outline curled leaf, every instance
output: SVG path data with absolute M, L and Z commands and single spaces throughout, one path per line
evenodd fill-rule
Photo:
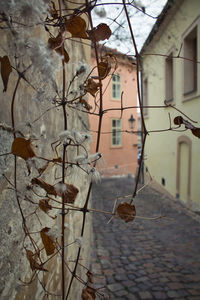
M 77 189 L 74 185 L 70 184 L 66 184 L 67 188 L 66 192 L 64 194 L 64 202 L 67 203 L 74 203 L 75 200 L 77 195 L 79 192 L 78 187 Z
M 36 156 L 34 152 L 32 147 L 31 140 L 27 140 L 23 138 L 19 137 L 18 137 L 16 138 L 15 138 L 12 144 L 12 148 L 11 151 L 13 154 L 22 158 L 25 160 L 26 160 L 35 156 Z
M 48 235 L 47 234 L 50 229 L 51 228 L 46 227 L 44 228 L 40 231 L 40 233 L 42 240 L 43 243 L 46 251 L 47 256 L 48 256 L 54 253 L 55 247 L 54 243 L 51 237 Z
M 88 270 L 86 274 L 88 278 L 88 281 L 93 284 L 94 282 L 94 278 L 93 273 Z
M 122 203 L 120 203 L 117 208 L 117 212 L 120 218 L 124 220 L 125 222 L 129 222 L 134 220 L 136 213 L 135 206 L 130 204 L 126 202 Z
M 192 129 L 191 130 L 193 135 L 194 135 L 199 138 L 200 138 L 200 128 L 194 128 Z
M 182 119 L 182 116 L 178 116 L 174 118 L 174 124 L 179 125 L 184 124 L 186 129 L 190 129 L 193 135 L 199 138 L 200 138 L 200 128 L 198 128 L 196 127 L 187 120 L 186 121 L 183 117 Z
M 7 87 L 10 74 L 12 71 L 12 69 L 8 56 L 2 56 L 4 57 L 0 57 L 1 67 L 1 76 L 3 81 L 4 87 L 3 93 L 7 91 Z
M 26 249 L 26 254 L 27 258 L 29 261 L 31 269 L 34 270 L 48 271 L 48 270 L 43 268 L 43 266 L 39 264 L 36 260 L 36 256 L 38 255 L 34 254 L 31 250 Z
M 64 62 L 67 63 L 68 63 L 69 59 L 70 59 L 68 54 L 63 45 L 63 50 L 62 47 L 63 43 L 64 43 L 62 39 L 62 35 L 60 33 L 57 37 L 53 38 L 49 38 L 48 42 L 50 49 L 54 50 L 59 54 L 64 56 Z
M 82 295 L 82 300 L 95 300 L 96 297 L 95 293 L 96 295 L 96 290 L 93 288 L 88 286 L 82 290 L 82 294 L 81 297 Z
M 55 163 L 62 163 L 62 158 L 60 157 L 56 158 L 55 157 L 52 161 Z
M 98 65 L 98 70 L 100 78 L 103 79 L 109 74 L 111 67 L 109 63 L 107 62 L 101 61 Z
M 82 96 L 79 101 L 86 109 L 86 110 L 90 111 L 92 108 L 92 106 L 88 104 L 88 102 L 84 99 L 82 99 Z
M 88 37 L 86 33 L 86 23 L 84 19 L 79 16 L 74 16 L 72 19 L 68 20 L 66 20 L 66 30 L 71 33 L 72 37 L 83 38 L 83 39 L 87 39 Z
M 90 93 L 94 98 L 96 93 L 99 89 L 99 87 L 102 85 L 98 82 L 97 84 L 93 79 L 89 78 L 87 82 L 87 85 L 85 87 L 85 91 Z
M 48 194 L 56 196 L 57 194 L 54 187 L 51 185 L 47 183 L 40 178 L 33 178 L 31 182 L 33 184 L 38 185 L 46 191 L 47 193 Z
M 52 209 L 52 207 L 49 203 L 49 199 L 42 199 L 39 201 L 39 205 L 40 209 L 46 213 L 48 213 L 48 211 Z
M 91 30 L 89 30 L 87 31 L 89 36 L 91 40 L 100 41 L 102 41 L 106 39 L 109 39 L 112 33 L 108 25 L 104 23 L 102 23 L 100 24 L 96 27 Z
M 181 125 L 183 122 L 183 118 L 180 116 L 178 116 L 174 118 L 174 124 L 177 125 Z

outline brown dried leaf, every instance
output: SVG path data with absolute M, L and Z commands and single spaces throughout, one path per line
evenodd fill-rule
M 25 160 L 36 156 L 34 152 L 32 147 L 31 140 L 27 140 L 23 138 L 19 137 L 16 137 L 13 142 L 11 151 L 13 154 L 22 158 Z
M 82 300 L 95 300 L 96 296 L 95 293 L 96 295 L 96 290 L 91 287 L 88 286 L 82 290 Z
M 96 27 L 91 30 L 89 30 L 87 31 L 89 36 L 91 40 L 100 41 L 102 41 L 106 39 L 109 39 L 112 33 L 108 25 L 104 23 L 102 23 L 100 24 Z
M 67 189 L 64 195 L 64 202 L 67 203 L 74 203 L 75 200 L 77 195 L 79 192 L 78 187 L 77 189 L 74 185 L 70 184 L 65 184 L 67 185 Z
M 100 78 L 102 79 L 106 78 L 106 77 L 109 73 L 111 69 L 111 67 L 109 63 L 107 62 L 105 62 L 101 61 L 98 65 L 98 69 Z
M 49 46 L 52 50 L 55 50 L 58 54 L 63 55 L 64 55 L 64 62 L 67 63 L 68 63 L 69 59 L 70 59 L 69 56 L 64 47 L 63 46 L 63 51 L 62 48 L 63 41 L 62 39 L 62 35 L 60 34 L 55 38 L 49 38 L 48 42 Z
M 136 213 L 135 206 L 130 204 L 126 202 L 122 203 L 120 203 L 117 208 L 117 212 L 120 218 L 124 220 L 125 222 L 129 222 L 134 220 Z
M 27 250 L 26 248 L 26 254 L 27 258 L 29 261 L 31 269 L 34 270 L 48 271 L 48 270 L 43 268 L 43 266 L 38 263 L 35 258 L 36 255 L 30 250 Z
M 51 185 L 47 183 L 40 178 L 33 178 L 31 182 L 33 184 L 39 185 L 40 187 L 44 189 L 47 193 L 48 194 L 56 196 L 57 194 L 54 187 Z
M 89 78 L 87 82 L 87 84 L 85 88 L 85 91 L 90 93 L 94 98 L 96 93 L 99 89 L 99 87 L 102 85 L 98 82 L 97 84 L 93 79 Z
M 193 128 L 195 129 L 191 129 L 193 135 L 194 135 L 199 138 L 200 138 L 200 128 Z
M 62 163 L 62 158 L 60 157 L 56 158 L 55 157 L 52 161 L 55 163 Z
M 40 233 L 42 240 L 43 243 L 46 251 L 47 256 L 48 256 L 54 253 L 55 247 L 54 243 L 51 237 L 46 234 L 50 229 L 51 228 L 46 227 L 44 228 L 40 231 Z
M 52 209 L 52 207 L 49 203 L 49 199 L 42 199 L 39 201 L 39 205 L 40 209 L 46 213 L 48 213 L 48 211 Z
M 79 102 L 82 104 L 83 104 L 83 105 L 89 112 L 92 108 L 92 106 L 88 104 L 88 102 L 84 99 L 80 98 Z
M 0 57 L 1 67 L 1 75 L 4 86 L 3 92 L 6 92 L 7 91 L 7 87 L 10 74 L 12 71 L 12 69 L 8 56 L 2 56 L 4 57 Z
M 183 120 L 182 116 L 178 116 L 174 118 L 174 123 L 175 125 L 179 125 L 183 124 Z
M 88 278 L 88 281 L 93 284 L 94 282 L 94 278 L 93 273 L 88 270 L 86 274 Z
M 68 20 L 66 20 L 66 30 L 71 33 L 72 37 L 74 37 L 86 39 L 88 38 L 86 31 L 86 23 L 84 19 L 79 16 L 74 16 L 72 19 Z

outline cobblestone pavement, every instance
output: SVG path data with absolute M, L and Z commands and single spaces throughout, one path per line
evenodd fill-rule
M 106 287 L 99 290 L 109 299 L 123 300 L 148 299 L 175 299 L 200 300 L 200 230 L 199 215 L 194 218 L 195 214 L 189 212 L 180 204 L 150 187 L 147 187 L 140 192 L 135 201 L 137 216 L 149 216 L 165 215 L 166 218 L 155 220 L 145 220 L 137 218 L 134 222 L 126 223 L 120 219 L 114 219 L 107 225 L 110 216 L 98 213 L 93 213 L 93 227 L 94 231 L 93 238 L 92 270 L 95 274 L 96 287 Z M 116 179 L 105 179 L 99 184 L 94 186 L 93 191 L 93 208 L 97 208 L 103 210 L 112 210 L 114 197 L 130 194 L 133 188 L 133 178 L 118 178 Z

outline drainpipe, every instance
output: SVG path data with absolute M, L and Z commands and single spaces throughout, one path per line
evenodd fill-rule
M 140 55 L 140 89 L 141 97 L 141 101 L 142 107 L 143 105 L 143 63 Z M 143 184 L 144 184 L 144 154 L 143 156 L 141 168 L 140 182 Z M 141 119 L 140 117 L 141 127 L 140 125 L 141 129 L 141 133 L 140 131 L 141 139 L 141 146 L 143 143 L 144 139 L 144 135 L 143 131 L 144 131 L 143 125 L 141 121 Z M 143 111 L 143 107 L 142 108 Z

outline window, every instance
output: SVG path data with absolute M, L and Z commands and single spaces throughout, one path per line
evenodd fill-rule
M 197 26 L 185 37 L 183 45 L 184 45 L 184 57 L 188 59 L 184 59 L 184 94 L 187 94 L 193 92 L 197 89 Z
M 147 77 L 143 82 L 143 106 L 147 106 L 148 104 L 148 82 Z M 147 107 L 144 107 L 143 110 L 143 114 L 146 115 L 148 114 L 148 110 Z
M 121 82 L 120 75 L 118 75 L 114 74 L 113 76 L 112 74 L 112 98 L 115 99 L 120 100 L 121 98 Z
M 111 140 L 112 146 L 121 146 L 122 142 L 122 131 L 121 133 L 122 128 L 121 119 L 112 119 L 112 142 Z
M 165 63 L 165 70 L 166 74 L 165 79 L 165 98 L 167 102 L 172 101 L 173 99 L 173 62 L 172 53 L 166 58 Z

